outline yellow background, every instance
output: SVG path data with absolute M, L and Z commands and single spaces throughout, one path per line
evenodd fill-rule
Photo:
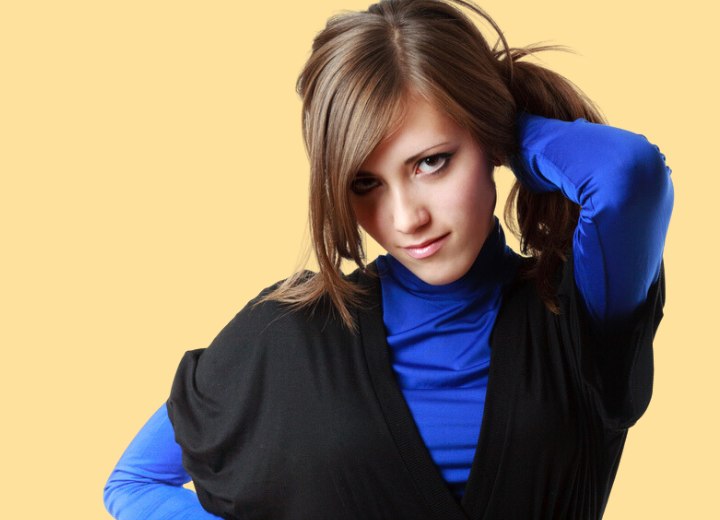
M 252 295 L 293 270 L 305 239 L 307 163 L 301 141 L 299 103 L 293 86 L 315 35 L 328 16 L 344 8 L 366 8 L 367 0 L 284 2 L 87 1 L 41 2 L 2 2 L 0 9 L 0 175 L 2 363 L 1 487 L 0 518 L 106 518 L 101 499 L 103 483 L 132 436 L 167 396 L 176 365 L 185 350 L 206 346 Z M 716 237 L 718 127 L 716 17 L 695 0 L 663 8 L 658 2 L 617 0 L 603 2 L 486 0 L 483 4 L 515 46 L 546 40 L 571 46 L 580 54 L 545 53 L 542 62 L 568 76 L 601 105 L 611 124 L 644 134 L 667 155 L 677 195 L 666 248 L 667 304 L 656 342 L 656 381 L 653 403 L 631 432 L 605 517 L 610 520 L 644 518 L 709 518 L 716 514 L 718 454 L 717 400 L 720 360 L 716 335 L 718 282 L 713 254 Z M 506 170 L 498 172 L 502 203 L 512 175 Z

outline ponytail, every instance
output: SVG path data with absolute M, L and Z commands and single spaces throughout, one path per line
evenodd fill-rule
M 520 241 L 521 253 L 532 256 L 533 260 L 522 267 L 519 277 L 534 280 L 540 296 L 549 310 L 556 314 L 560 311 L 555 296 L 557 281 L 555 277 L 562 262 L 567 261 L 567 253 L 572 246 L 572 238 L 579 216 L 580 207 L 557 192 L 534 193 L 516 180 L 507 199 L 504 211 L 504 219 L 509 229 Z M 571 82 L 559 74 L 540 66 L 520 59 L 537 52 L 549 50 L 568 50 L 560 46 L 529 46 L 525 48 L 513 48 L 498 52 L 499 63 L 506 67 L 509 89 L 516 103 L 518 111 L 568 121 L 582 118 L 595 123 L 605 123 L 604 119 L 596 105 Z

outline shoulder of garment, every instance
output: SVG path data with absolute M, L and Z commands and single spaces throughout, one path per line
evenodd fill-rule
M 634 425 L 647 409 L 652 395 L 654 369 L 653 343 L 656 332 L 664 314 L 665 290 L 664 264 L 661 264 L 659 276 L 648 292 L 646 301 L 618 328 L 594 328 L 580 295 L 574 277 L 574 258 L 570 250 L 566 261 L 561 263 L 554 279 L 559 310 L 557 314 L 550 311 L 541 300 L 532 280 L 517 279 L 506 287 L 499 316 L 493 333 L 495 341 L 514 342 L 525 332 L 531 336 L 532 348 L 541 347 L 564 351 L 577 375 L 577 387 L 588 397 L 604 428 L 608 430 L 624 430 Z M 525 257 L 522 262 L 532 262 Z M 524 344 L 517 349 L 528 348 Z
M 358 342 L 359 334 L 345 326 L 327 296 L 310 305 L 303 307 L 297 307 L 273 300 L 262 300 L 265 296 L 280 285 L 280 281 L 263 290 L 243 307 L 221 330 L 207 347 L 187 351 L 180 362 L 173 385 L 172 398 L 169 402 L 170 417 L 173 418 L 172 409 L 175 403 L 191 403 L 196 398 L 212 401 L 213 405 L 225 402 L 230 403 L 239 395 L 252 395 L 257 388 L 262 388 L 264 379 L 272 372 L 274 377 L 278 372 L 294 370 L 293 363 L 309 364 L 319 351 Z M 355 281 L 365 276 L 358 270 L 346 277 Z M 374 307 L 366 297 L 361 308 L 366 309 Z M 316 274 L 306 270 L 302 276 L 307 278 Z M 359 312 L 357 308 L 350 311 L 355 314 Z

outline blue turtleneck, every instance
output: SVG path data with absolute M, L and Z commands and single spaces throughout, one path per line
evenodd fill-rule
M 642 136 L 616 128 L 584 121 L 566 122 L 524 114 L 519 119 L 520 152 L 512 168 L 521 181 L 535 191 L 560 191 L 582 208 L 573 241 L 575 283 L 593 323 L 606 327 L 631 314 L 645 299 L 658 274 L 673 202 L 673 186 L 662 154 Z M 382 290 L 383 314 L 394 371 L 419 431 L 443 477 L 456 495 L 462 494 L 472 462 L 482 420 L 488 376 L 490 347 L 489 339 L 501 302 L 501 288 L 514 274 L 519 257 L 506 246 L 503 231 L 497 221 L 470 270 L 460 280 L 439 287 L 424 283 L 389 254 L 377 258 Z M 182 467 L 180 447 L 175 443 L 173 429 L 163 404 L 138 434 L 113 470 L 105 488 L 105 506 L 118 519 L 216 519 L 204 510 L 193 493 L 181 486 L 191 479 Z

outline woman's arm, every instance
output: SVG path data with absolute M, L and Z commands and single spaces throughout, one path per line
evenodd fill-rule
M 641 135 L 605 125 L 590 123 L 583 119 L 567 122 L 523 113 L 519 118 L 520 155 L 513 165 L 514 172 L 531 190 L 541 192 L 561 190 L 566 197 L 581 206 L 580 217 L 573 238 L 574 272 L 577 287 L 594 324 L 611 325 L 628 317 L 645 301 L 649 289 L 659 275 L 664 245 L 674 199 L 671 172 L 658 148 Z
M 181 464 L 182 455 L 180 446 L 175 442 L 173 429 L 168 417 L 166 406 L 164 403 L 144 426 L 129 445 L 111 474 L 104 488 L 104 502 L 107 509 L 113 517 L 122 520 L 136 520 L 140 519 L 157 520 L 202 520 L 218 518 L 203 509 L 195 493 L 181 486 L 191 480 Z

